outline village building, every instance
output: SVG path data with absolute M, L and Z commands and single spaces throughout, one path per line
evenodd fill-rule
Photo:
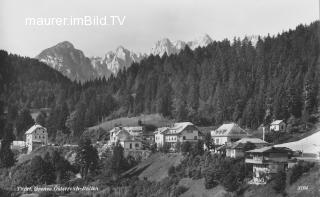
M 235 123 L 227 123 L 229 124 L 224 124 L 222 125 L 217 129 L 213 131 L 211 131 L 211 136 L 213 141 L 215 145 L 223 145 L 227 143 L 234 142 L 235 142 L 245 137 L 249 137 L 248 133 L 237 124 Z
M 251 150 L 246 152 L 247 154 L 245 159 L 245 163 L 254 165 L 253 166 L 253 179 L 248 183 L 253 184 L 263 184 L 267 183 L 267 181 L 271 179 L 272 175 L 277 173 L 280 171 L 285 171 L 288 167 L 292 154 L 292 150 L 284 147 L 280 147 L 266 146 L 268 147 L 264 147 L 257 149 Z
M 162 147 L 164 145 L 165 139 L 164 140 L 165 132 L 170 128 L 166 127 L 161 127 L 155 130 L 157 131 L 154 132 L 154 136 L 155 142 L 157 145 L 157 147 Z
M 28 153 L 29 153 L 36 148 L 48 144 L 48 136 L 47 129 L 38 124 L 34 124 L 30 129 L 26 131 L 25 136 L 26 134 L 26 145 L 28 148 Z
M 155 141 L 155 137 L 154 132 L 150 131 L 152 132 L 144 131 L 142 135 L 142 140 L 150 144 L 153 144 Z
M 135 136 L 142 136 L 143 132 L 143 130 L 144 130 L 142 126 L 133 126 L 129 127 L 122 127 L 122 129 L 124 129 L 130 133 L 130 135 Z
M 245 151 L 246 151 L 251 148 L 252 149 L 261 148 L 270 144 L 258 138 L 249 138 L 245 137 L 247 138 L 243 138 L 235 142 L 231 142 L 226 144 L 226 156 L 228 157 L 235 158 L 244 157 L 245 155 Z
M 156 141 L 158 147 L 162 147 L 165 143 L 170 145 L 171 149 L 175 150 L 177 143 L 182 143 L 187 141 L 192 142 L 196 142 L 200 139 L 202 138 L 201 134 L 199 130 L 193 123 L 189 122 L 181 122 L 177 123 L 174 123 L 173 126 L 160 128 L 155 131 L 155 143 Z
M 24 141 L 12 141 L 10 148 L 14 150 L 18 150 L 21 151 L 25 149 L 26 148 L 27 148 L 26 142 Z
M 131 133 L 124 128 L 122 127 L 116 127 L 110 131 L 110 139 L 108 144 L 109 146 L 113 146 L 117 144 L 115 143 L 119 143 L 125 150 L 138 150 L 142 149 L 142 143 L 140 138 L 136 136 L 132 135 L 132 131 Z
M 270 125 L 270 131 L 282 132 L 286 131 L 286 123 L 282 120 L 277 120 L 273 121 Z

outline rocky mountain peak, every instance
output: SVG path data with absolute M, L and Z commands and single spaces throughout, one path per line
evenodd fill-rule
M 59 43 L 55 46 L 57 47 L 64 48 L 70 48 L 74 49 L 74 45 L 70 42 L 68 41 L 64 41 Z

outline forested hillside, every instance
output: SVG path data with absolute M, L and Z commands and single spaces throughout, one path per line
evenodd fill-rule
M 7 110 L 7 122 L 16 127 L 16 138 L 23 139 L 23 131 L 33 123 L 29 116 L 29 109 L 50 108 L 49 113 L 41 112 L 36 120 L 48 128 L 50 139 L 55 140 L 67 140 L 66 136 L 79 137 L 85 128 L 95 125 L 106 117 L 110 118 L 143 114 L 158 113 L 178 121 L 190 120 L 199 125 L 215 125 L 227 121 L 235 121 L 250 128 L 255 128 L 264 122 L 270 122 L 273 118 L 286 120 L 290 122 L 306 123 L 315 121 L 319 102 L 319 75 L 318 71 L 319 43 L 317 22 L 310 25 L 300 25 L 294 30 L 289 30 L 278 35 L 260 38 L 255 46 L 247 39 L 240 39 L 216 41 L 206 47 L 193 50 L 187 47 L 178 54 L 158 56 L 150 56 L 142 60 L 139 64 L 135 63 L 126 70 L 120 71 L 116 77 L 111 76 L 108 80 L 99 79 L 82 84 L 72 82 L 60 73 L 35 59 L 8 54 L 4 51 L 0 51 L 0 75 L 2 108 Z
M 72 82 L 60 73 L 43 63 L 35 59 L 9 54 L 5 51 L 0 51 L 0 71 L 1 93 L 0 97 L 1 105 L 1 113 L 2 121 L 0 127 L 0 139 L 5 132 L 14 133 L 17 140 L 22 140 L 24 137 L 24 133 L 34 122 L 30 115 L 30 110 L 46 108 L 46 110 L 40 111 L 36 121 L 37 122 L 47 127 L 51 140 L 56 140 L 56 133 L 59 132 L 58 138 L 63 139 L 70 135 L 70 138 L 79 137 L 86 126 L 95 124 L 101 118 L 108 115 L 114 106 L 113 98 L 97 88 L 92 84 L 93 87 L 83 87 L 80 83 Z M 90 103 L 100 107 L 92 109 Z M 98 95 L 98 91 L 103 93 Z
M 287 120 L 291 117 L 302 118 L 306 121 L 313 121 L 312 114 L 316 113 L 318 102 L 317 98 L 319 86 L 317 63 L 319 54 L 318 25 L 314 23 L 308 26 L 299 25 L 295 30 L 290 30 L 276 36 L 260 38 L 255 47 L 248 39 L 228 41 L 214 42 L 207 47 L 197 49 L 193 51 L 186 47 L 180 54 L 160 57 L 156 56 L 151 56 L 140 63 L 132 65 L 127 71 L 120 73 L 117 78 L 113 78 L 108 81 L 108 87 L 113 95 L 117 95 L 121 103 L 122 111 L 135 114 L 160 112 L 166 116 L 170 116 L 178 120 L 190 120 L 199 124 L 219 124 L 225 121 L 238 121 L 241 125 L 253 128 L 258 126 L 265 121 L 269 122 L 274 118 Z

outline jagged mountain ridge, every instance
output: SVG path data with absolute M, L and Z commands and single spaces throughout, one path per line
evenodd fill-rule
M 104 77 L 108 78 L 112 74 L 116 75 L 119 71 L 130 66 L 134 62 L 139 62 L 145 55 L 140 54 L 136 54 L 121 46 L 118 47 L 115 51 L 111 51 L 107 53 L 104 57 L 93 57 L 89 58 L 85 56 L 81 50 L 75 48 L 71 42 L 65 41 L 60 43 L 41 52 L 36 58 L 52 67 L 71 79 L 84 82 L 93 79 L 100 77 Z
M 196 49 L 198 47 L 204 47 L 208 45 L 213 42 L 212 38 L 208 35 L 206 34 L 192 41 L 186 42 L 179 40 L 173 42 L 168 39 L 169 38 L 164 38 L 156 42 L 154 46 L 151 50 L 151 54 L 156 55 L 162 56 L 165 53 L 167 53 L 167 55 L 176 54 L 180 52 L 182 50 L 188 45 L 192 50 Z
M 121 46 L 117 47 L 115 51 L 110 51 L 105 54 L 104 57 L 86 57 L 82 51 L 75 48 L 73 44 L 68 41 L 64 41 L 42 51 L 36 58 L 57 70 L 72 80 L 80 81 L 84 82 L 92 79 L 104 77 L 107 78 L 112 75 L 116 75 L 121 70 L 129 67 L 134 62 L 139 63 L 143 58 L 147 57 L 147 54 L 135 53 Z M 214 41 L 206 33 L 204 36 L 189 42 L 185 42 L 180 40 L 173 42 L 167 38 L 157 41 L 151 50 L 150 54 L 162 56 L 165 52 L 168 55 L 179 53 L 187 45 L 192 49 L 206 46 Z
M 105 72 L 110 72 L 116 75 L 119 71 L 125 68 L 127 68 L 134 62 L 140 62 L 146 55 L 139 54 L 133 53 L 135 52 L 130 51 L 122 46 L 120 46 L 114 51 L 109 51 L 109 52 L 105 54 L 104 58 L 100 57 L 92 57 L 91 60 L 93 67 L 97 70 L 97 74 L 100 76 L 106 76 Z

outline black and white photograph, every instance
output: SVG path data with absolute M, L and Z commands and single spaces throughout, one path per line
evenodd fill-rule
M 0 197 L 320 197 L 320 0 L 67 0 L 0 0 Z

